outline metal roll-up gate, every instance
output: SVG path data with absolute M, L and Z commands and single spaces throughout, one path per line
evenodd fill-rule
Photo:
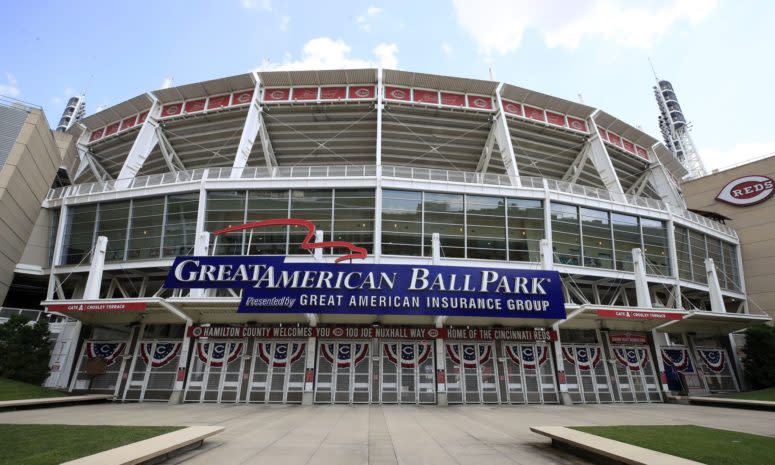
M 565 369 L 568 392 L 574 403 L 606 403 L 614 401 L 608 370 L 605 361 L 605 356 L 602 346 L 598 344 L 561 344 L 562 355 L 565 361 L 564 365 Z
M 492 342 L 446 342 L 445 346 L 447 399 L 449 403 L 478 404 L 499 402 L 499 395 L 497 365 L 495 361 L 495 349 Z
M 251 370 L 248 385 L 247 402 L 270 403 L 301 403 L 304 388 L 306 352 L 307 343 L 303 341 L 294 341 L 280 340 L 276 341 L 260 340 L 255 340 L 253 346 Z
M 122 400 L 153 401 L 168 401 L 175 384 L 182 341 L 178 340 L 142 340 L 137 344 L 126 389 Z
M 708 391 L 713 392 L 720 392 L 739 391 L 739 387 L 733 369 L 732 362 L 724 348 L 716 347 L 705 347 L 697 346 L 695 349 L 698 365 Z
M 616 382 L 617 400 L 624 402 L 662 402 L 661 387 L 650 354 L 649 346 L 639 345 L 611 344 L 611 360 Z
M 371 399 L 371 343 L 367 341 L 323 341 L 318 342 L 318 350 L 314 402 L 319 403 L 369 403 Z
M 190 363 L 184 398 L 186 402 L 239 402 L 242 382 L 242 375 L 244 363 L 245 342 L 241 340 L 207 341 L 197 340 L 194 349 Z
M 436 392 L 434 362 L 434 341 L 404 341 L 381 341 L 379 344 L 381 348 L 380 364 L 379 403 L 407 403 L 411 404 L 436 403 Z
M 503 351 L 503 370 L 502 401 L 509 403 L 558 403 L 558 393 L 550 346 L 545 343 L 520 343 L 503 341 L 502 345 Z
M 117 384 L 121 381 L 121 373 L 123 369 L 126 347 L 126 341 L 109 341 L 87 340 L 83 345 L 76 369 L 76 374 L 73 378 L 70 388 L 72 390 L 110 394 L 114 394 L 118 388 Z

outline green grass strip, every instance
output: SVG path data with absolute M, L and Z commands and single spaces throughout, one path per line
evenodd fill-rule
M 4 378 L 0 378 L 0 401 L 27 399 L 55 397 L 61 397 L 66 396 L 69 394 L 39 386 L 22 382 Z

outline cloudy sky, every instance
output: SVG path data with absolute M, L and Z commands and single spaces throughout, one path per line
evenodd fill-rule
M 0 34 L 0 94 L 42 106 L 51 122 L 56 122 L 68 95 L 85 93 L 89 113 L 149 90 L 262 69 L 300 69 L 378 66 L 486 79 L 492 74 L 495 79 L 596 106 L 658 137 L 657 108 L 653 96 L 654 77 L 648 59 L 652 58 L 658 77 L 672 81 L 686 115 L 693 124 L 693 137 L 707 167 L 714 169 L 775 152 L 775 133 L 770 109 L 775 106 L 775 68 L 772 57 L 775 41 L 769 22 L 775 15 L 775 1 L 663 0 L 630 1 L 596 0 L 480 0 L 363 2 L 248 0 L 192 1 L 135 1 L 118 3 L 101 1 L 37 2 L 5 0 L 0 7 L 4 19 Z

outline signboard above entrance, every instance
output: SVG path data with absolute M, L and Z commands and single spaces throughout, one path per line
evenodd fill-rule
M 600 309 L 595 312 L 597 316 L 606 318 L 627 319 L 652 320 L 678 320 L 682 319 L 684 315 L 682 313 L 650 311 L 624 310 L 618 310 Z
M 164 285 L 168 288 L 223 288 L 244 289 L 238 312 L 246 313 L 387 314 L 559 319 L 566 318 L 560 277 L 557 272 L 549 271 L 448 266 L 308 263 L 288 263 L 282 256 L 177 256 Z

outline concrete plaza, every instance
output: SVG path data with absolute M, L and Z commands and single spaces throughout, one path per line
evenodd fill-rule
M 668 404 L 561 406 L 467 406 L 463 407 L 411 406 L 284 406 L 205 404 L 172 405 L 145 403 L 141 404 L 98 404 L 0 413 L 0 423 L 88 424 L 99 425 L 220 425 L 226 428 L 225 432 L 208 440 L 204 447 L 174 458 L 166 463 L 193 465 L 268 464 L 472 464 L 583 464 L 588 462 L 552 449 L 548 440 L 528 431 L 530 425 L 693 424 L 765 435 L 775 435 L 773 412 Z

